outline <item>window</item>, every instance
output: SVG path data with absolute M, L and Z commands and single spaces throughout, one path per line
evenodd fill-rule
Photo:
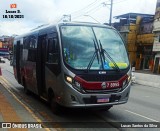
M 24 43 L 23 56 L 23 60 L 26 60 L 34 62 L 36 61 L 36 52 L 37 44 L 37 40 L 35 36 L 31 36 L 24 38 Z
M 48 38 L 48 43 L 47 56 L 47 62 L 50 63 L 58 63 L 58 50 L 57 39 L 50 38 L 49 40 Z
M 115 30 L 106 28 L 104 27 L 96 27 L 84 26 L 76 25 L 78 26 L 73 25 L 75 26 L 61 26 L 62 37 L 63 57 L 66 64 L 75 69 L 87 69 L 88 66 L 91 60 L 93 59 L 93 62 L 90 69 L 95 70 L 103 69 L 102 67 L 105 63 L 105 65 L 109 64 L 109 69 L 107 66 L 106 70 L 114 69 L 113 63 L 106 54 L 105 56 L 105 60 L 101 62 L 98 58 L 100 58 L 101 54 L 97 53 L 96 57 L 93 58 L 93 55 L 95 54 L 96 48 L 100 47 L 100 42 L 102 46 L 110 56 L 118 65 L 120 69 L 122 69 L 126 68 L 129 64 L 128 58 L 124 44 L 119 35 Z

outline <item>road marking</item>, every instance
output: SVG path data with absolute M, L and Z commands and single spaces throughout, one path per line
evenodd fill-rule
M 9 88 L 11 87 L 9 87 L 10 83 L 2 76 L 0 78 L 2 79 L 1 84 L 6 88 L 8 92 L 12 94 L 12 95 L 15 99 L 16 100 L 30 113 L 31 113 L 31 114 L 36 121 L 38 122 L 42 122 L 41 119 L 38 118 L 31 109 L 24 104 L 24 103 L 19 100 L 17 96 L 13 93 L 12 92 Z M 50 129 L 45 126 L 44 127 L 46 128 L 43 128 L 47 131 L 50 131 Z M 3 80 L 3 84 L 2 82 Z M 7 84 L 8 84 L 8 85 L 7 86 Z
M 142 115 L 128 110 L 124 110 L 126 111 L 133 114 L 147 119 L 155 122 L 160 122 L 158 121 L 153 119 Z

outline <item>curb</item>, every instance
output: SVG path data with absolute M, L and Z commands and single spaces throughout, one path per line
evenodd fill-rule
M 160 88 L 160 76 L 159 75 L 149 74 L 140 73 L 134 72 L 135 77 L 137 85 L 138 84 L 140 84 L 145 86 L 149 86 L 157 88 Z
M 34 114 L 34 110 L 33 112 L 32 109 L 24 104 L 26 103 L 24 102 L 23 102 L 13 93 L 12 89 L 9 88 L 9 84 L 5 81 L 8 81 L 2 76 L 0 76 L 0 82 L 5 89 L 14 97 L 14 99 L 26 109 L 36 121 L 41 123 L 42 122 L 41 119 L 40 119 Z M 47 131 L 50 131 L 50 129 L 48 128 L 44 125 L 43 124 L 44 128 L 43 129 Z

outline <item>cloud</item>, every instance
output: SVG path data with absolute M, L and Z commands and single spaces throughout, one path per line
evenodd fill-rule
M 0 35 L 6 35 L 7 34 L 8 35 L 19 34 L 19 35 L 27 32 L 33 28 L 33 27 L 28 26 L 28 25 L 23 22 L 19 21 L 8 21 L 4 22 L 1 22 L 0 29 Z
M 40 0 L 36 1 L 30 0 L 2 0 L 0 6 L 0 33 L 6 35 L 17 33 L 17 34 L 21 34 L 26 31 L 32 28 L 36 28 L 38 26 L 42 24 L 50 23 L 54 21 L 59 21 L 63 14 L 68 14 L 72 13 L 72 17 L 74 21 L 88 21 L 95 22 L 94 18 L 102 23 L 110 21 L 109 20 L 110 10 L 110 6 L 103 7 L 101 3 L 107 1 L 105 0 L 53 0 Z M 155 10 L 156 2 L 156 0 L 114 0 L 113 8 L 113 14 L 112 16 L 120 15 L 126 13 L 132 12 L 139 13 L 145 13 L 154 14 Z M 5 14 L 5 10 L 15 10 L 14 8 L 10 9 L 10 4 L 14 4 L 15 2 L 17 5 L 17 9 L 21 10 L 21 14 L 24 15 L 24 19 L 12 20 L 14 19 L 4 19 L 1 17 Z M 92 17 L 86 17 L 82 15 L 87 14 L 91 16 Z M 95 3 L 91 6 L 87 6 L 91 4 L 91 3 Z M 84 9 L 86 5 L 88 10 Z

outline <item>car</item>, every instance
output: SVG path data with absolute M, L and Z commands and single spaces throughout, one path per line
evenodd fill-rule
M 0 57 L 0 63 L 5 63 L 5 61 L 3 57 Z
M 0 52 L 0 57 L 1 55 L 4 59 L 5 58 L 9 59 L 10 57 L 10 56 L 9 52 Z

